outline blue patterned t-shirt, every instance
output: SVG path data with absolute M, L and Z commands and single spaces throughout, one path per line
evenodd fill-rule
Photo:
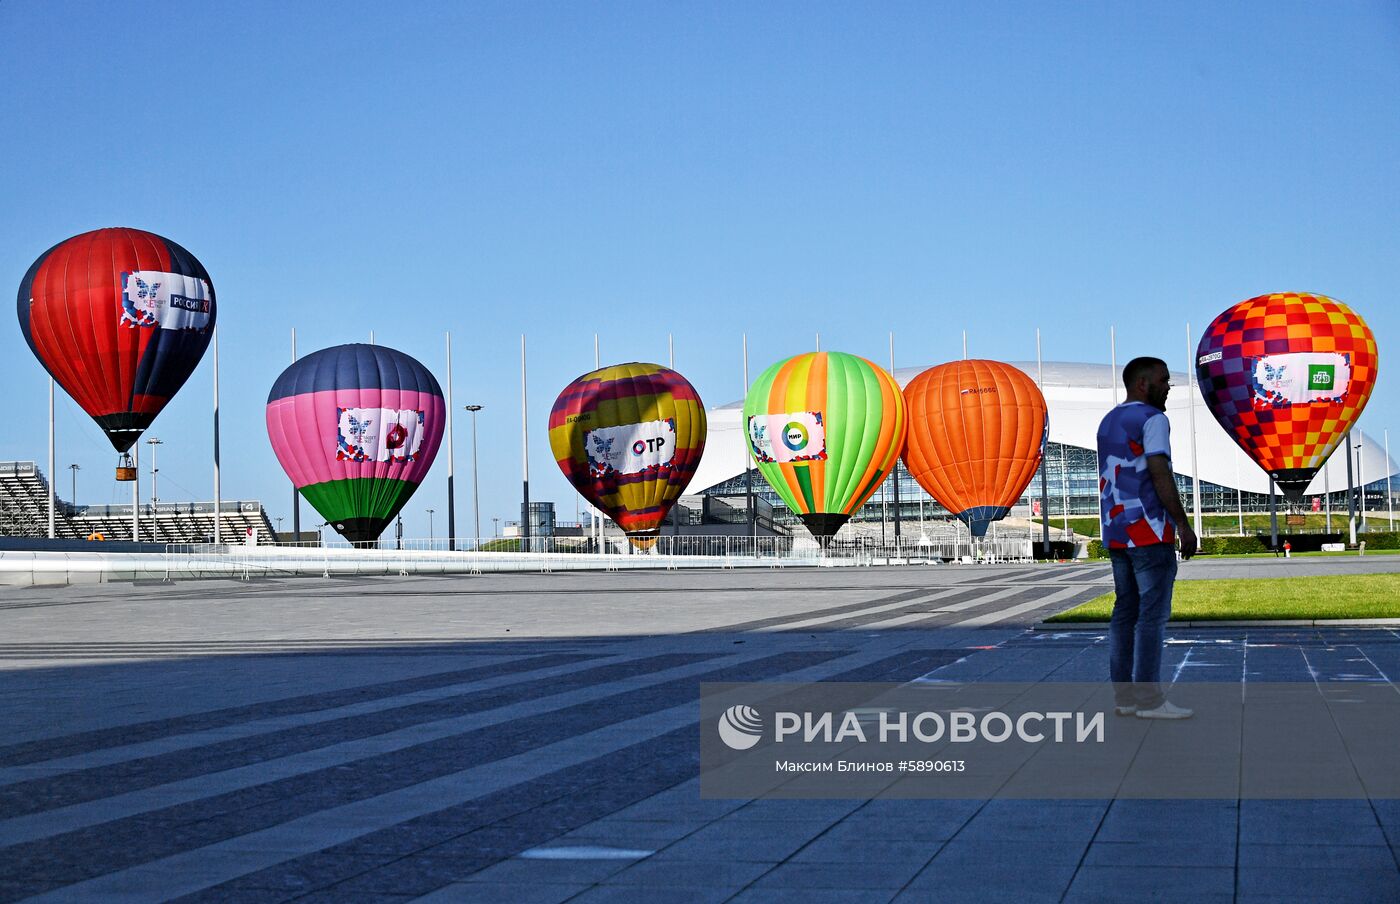
M 1170 423 L 1163 412 L 1145 403 L 1134 401 L 1118 405 L 1103 418 L 1097 434 L 1102 540 L 1108 548 L 1128 548 L 1175 542 L 1174 525 L 1164 510 L 1148 471 L 1147 458 L 1153 455 L 1166 455 L 1170 461 Z

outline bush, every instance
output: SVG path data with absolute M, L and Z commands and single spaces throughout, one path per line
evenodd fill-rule
M 1362 534 L 1358 534 L 1358 541 L 1365 541 L 1367 550 L 1391 550 L 1400 549 L 1400 532 L 1369 532 Z
M 1108 558 L 1108 551 L 1100 539 L 1094 539 L 1089 541 L 1088 546 L 1088 558 L 1093 559 L 1104 559 Z

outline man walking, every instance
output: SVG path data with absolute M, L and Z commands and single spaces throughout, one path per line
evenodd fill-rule
M 1168 702 L 1159 684 L 1165 625 L 1171 613 L 1171 598 L 1177 565 L 1174 541 L 1179 533 L 1183 560 L 1195 554 L 1198 541 L 1186 517 L 1174 482 L 1170 456 L 1170 430 L 1165 408 L 1171 384 L 1167 364 L 1158 358 L 1138 357 L 1129 362 L 1123 370 L 1127 399 L 1108 413 L 1098 427 L 1097 440 L 1100 481 L 1102 542 L 1109 548 L 1116 594 L 1110 625 L 1110 669 L 1118 715 L 1152 719 L 1183 719 L 1192 716 L 1192 710 Z

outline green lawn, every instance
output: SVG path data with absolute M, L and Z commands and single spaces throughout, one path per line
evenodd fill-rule
M 1202 527 L 1210 533 L 1237 532 L 1239 525 L 1238 515 L 1202 515 Z M 1097 517 L 1078 517 L 1070 516 L 1069 528 L 1080 536 L 1097 537 L 1100 532 L 1100 523 Z M 1266 533 L 1270 530 L 1270 519 L 1268 514 L 1246 513 L 1244 517 L 1245 534 Z M 1325 514 L 1310 514 L 1305 514 L 1306 524 L 1301 528 L 1293 528 L 1312 531 L 1321 531 L 1327 527 Z M 1340 514 L 1334 510 L 1332 517 L 1332 532 L 1343 533 L 1347 532 L 1347 518 L 1344 509 Z M 1387 526 L 1386 516 L 1372 511 L 1369 517 L 1372 530 L 1385 530 Z M 1065 523 L 1063 518 L 1053 516 L 1048 520 L 1052 529 L 1062 529 Z M 1279 531 L 1286 531 L 1285 512 L 1281 511 L 1278 518 Z M 1032 519 L 1036 524 L 1040 519 Z
M 1363 618 L 1400 617 L 1400 573 L 1362 575 L 1180 581 L 1175 585 L 1172 621 Z M 1049 619 L 1048 622 L 1096 622 L 1109 620 L 1114 599 L 1111 592 Z

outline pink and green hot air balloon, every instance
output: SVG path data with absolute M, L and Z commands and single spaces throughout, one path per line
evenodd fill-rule
M 437 381 L 421 363 L 404 353 L 379 345 L 349 344 L 321 350 L 302 358 L 282 372 L 269 394 L 266 415 L 269 436 L 277 458 L 299 491 L 336 531 L 354 544 L 373 542 L 400 511 L 428 473 L 443 436 L 447 416 L 443 394 Z

